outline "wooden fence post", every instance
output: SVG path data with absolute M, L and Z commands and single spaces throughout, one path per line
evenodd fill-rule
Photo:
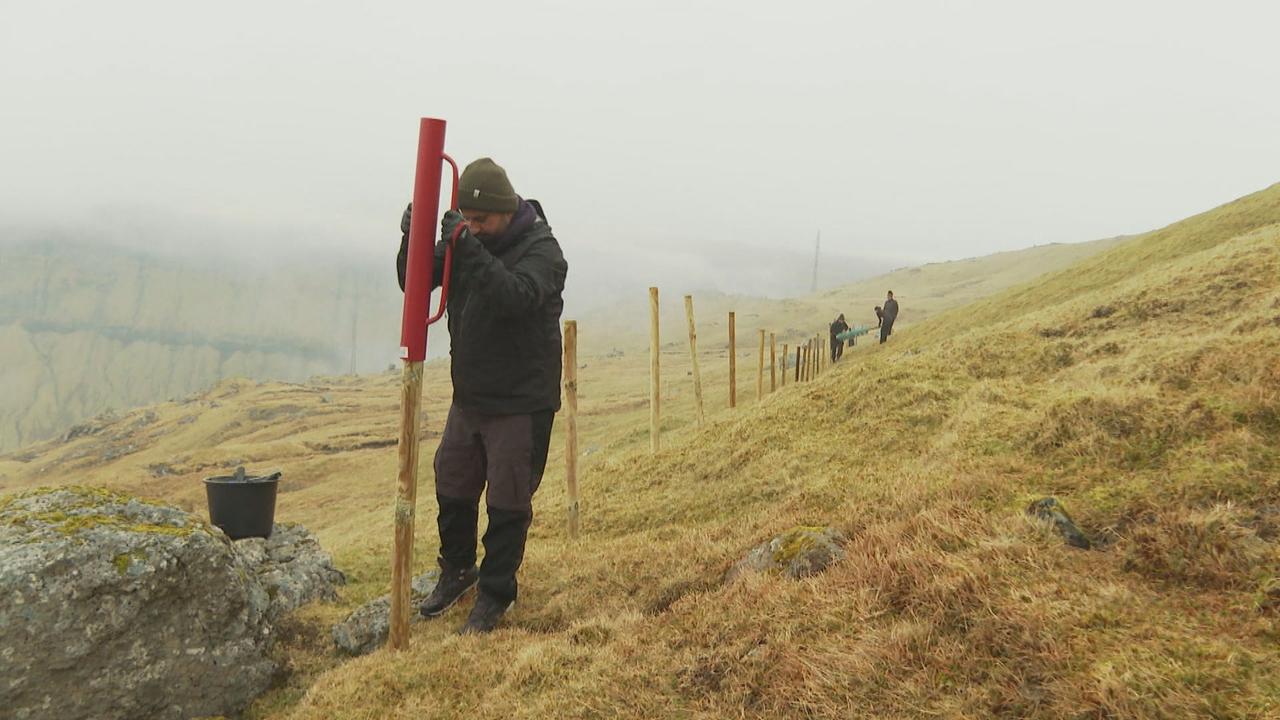
M 785 387 L 787 381 L 788 371 L 789 347 L 787 343 L 784 343 L 782 347 L 781 360 L 780 387 Z
M 765 331 L 761 328 L 758 332 L 759 336 L 758 341 L 759 348 L 758 353 L 757 386 L 757 402 L 762 401 L 763 397 L 764 356 L 765 346 Z
M 776 366 L 777 356 L 776 339 L 775 334 L 771 332 L 769 335 L 770 355 L 770 393 L 776 391 L 777 387 L 777 375 Z
M 565 461 L 568 503 L 568 531 L 570 539 L 577 539 L 579 531 L 579 501 L 577 475 L 578 443 L 577 430 L 577 364 L 576 360 L 577 328 L 576 321 L 570 320 L 565 322 L 563 362 L 566 418 L 566 434 Z
M 651 390 L 650 394 L 651 406 L 650 418 L 651 422 L 651 451 L 655 453 L 660 449 L 660 443 L 659 426 L 660 422 L 660 355 L 658 287 L 650 287 L 649 292 L 651 315 Z
M 705 420 L 702 388 L 696 340 L 696 329 L 693 306 L 693 299 L 691 295 L 684 296 L 688 327 L 689 339 L 698 425 L 702 426 Z
M 409 644 L 410 582 L 412 575 L 416 479 L 419 454 L 418 430 L 420 422 L 421 392 L 423 373 L 423 361 L 412 361 L 405 359 L 402 372 L 401 403 L 402 412 L 398 449 L 399 466 L 397 496 L 395 508 L 395 528 L 393 552 L 392 587 L 388 642 L 391 649 L 407 649 Z
M 729 312 L 728 317 L 729 343 L 729 407 L 732 408 L 736 407 L 736 343 L 735 312 Z
M 795 376 L 794 381 L 798 384 L 801 380 L 801 363 L 802 365 L 801 357 L 802 349 L 800 344 L 797 344 L 796 351 Z

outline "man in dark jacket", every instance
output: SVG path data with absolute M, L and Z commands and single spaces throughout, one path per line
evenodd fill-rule
M 830 344 L 831 360 L 833 364 L 842 357 L 845 342 L 838 340 L 837 336 L 850 329 L 843 314 L 840 314 L 830 326 Z
M 479 592 L 462 634 L 483 633 L 493 629 L 517 597 L 516 573 L 522 561 L 532 514 L 532 499 L 545 469 L 554 415 L 560 405 L 562 293 L 568 268 L 559 246 L 537 205 L 516 195 L 503 169 L 487 157 L 469 164 L 459 178 L 459 210 L 446 213 L 441 221 L 442 238 L 435 248 L 433 288 L 441 284 L 446 243 L 458 227 L 465 226 L 456 240 L 448 306 L 453 399 L 434 462 L 440 544 L 440 581 L 419 610 L 427 618 L 440 615 L 478 584 Z M 488 520 L 482 565 L 476 570 L 478 507 L 482 493 L 486 499 Z M 404 289 L 410 207 L 402 220 L 403 237 L 396 266 Z
M 884 343 L 892 332 L 892 328 L 898 314 L 899 308 L 892 291 L 888 291 L 886 300 L 882 311 L 883 315 L 881 324 L 880 343 Z

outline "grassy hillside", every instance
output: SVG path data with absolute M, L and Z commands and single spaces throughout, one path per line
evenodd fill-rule
M 482 638 L 457 638 L 466 607 L 415 627 L 411 651 L 344 661 L 329 651 L 326 627 L 388 583 L 398 376 L 296 385 L 228 383 L 193 401 L 141 411 L 66 443 L 34 446 L 23 459 L 0 456 L 0 481 L 6 490 L 75 479 L 202 506 L 199 477 L 239 462 L 285 470 L 280 515 L 313 527 L 352 579 L 340 602 L 303 611 L 282 638 L 293 675 L 253 708 L 253 717 L 306 718 L 779 717 L 1276 717 L 1280 710 L 1280 185 L 1194 218 L 1127 241 L 1047 278 L 911 325 L 886 346 L 864 345 L 814 382 L 790 386 L 733 411 L 718 409 L 700 431 L 693 426 L 689 383 L 676 348 L 668 355 L 663 452 L 648 453 L 643 354 L 585 358 L 582 370 L 583 537 L 566 538 L 562 458 L 554 457 L 539 495 L 519 603 L 507 628 Z M 749 548 L 796 525 L 836 525 L 850 538 L 847 558 L 820 576 L 798 582 L 760 575 L 724 582 L 724 572 Z M 1051 493 L 1098 542 L 1095 551 L 1076 550 L 1025 516 L 1028 502 Z M 439 431 L 447 401 L 446 365 L 432 362 L 426 378 L 428 439 Z M 429 471 L 424 465 L 417 566 L 428 569 L 435 551 Z M 778 327 L 813 328 L 815 317 L 780 313 Z M 724 349 L 709 338 L 702 344 L 710 360 Z

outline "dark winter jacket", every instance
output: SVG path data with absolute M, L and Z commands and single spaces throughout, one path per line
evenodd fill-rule
M 559 409 L 562 360 L 560 321 L 567 264 L 549 225 L 528 201 L 523 200 L 508 229 L 500 238 L 484 241 L 469 237 L 460 238 L 455 254 L 447 310 L 452 362 L 453 404 L 485 414 L 522 414 Z M 432 289 L 441 284 L 445 243 L 436 243 Z M 404 289 L 408 234 L 405 230 L 397 263 L 400 285 Z
M 892 325 L 895 321 L 898 314 L 899 308 L 896 299 L 888 298 L 883 307 L 883 320 L 884 324 Z
M 830 333 L 833 345 L 835 343 L 837 335 L 850 329 L 849 325 L 843 320 L 835 320 L 830 326 Z

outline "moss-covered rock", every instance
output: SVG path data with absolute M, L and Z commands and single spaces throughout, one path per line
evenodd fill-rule
M 199 529 L 209 532 L 209 526 L 197 518 L 178 509 L 104 488 L 84 486 L 39 488 L 0 498 L 0 526 L 7 526 L 17 534 L 12 540 L 19 542 L 35 542 L 63 535 L 79 543 L 88 541 L 85 531 L 100 529 L 143 534 L 157 534 L 184 537 Z
M 1082 549 L 1091 549 L 1093 544 L 1085 532 L 1080 529 L 1067 512 L 1064 506 L 1056 498 L 1046 497 L 1031 502 L 1026 511 L 1027 516 L 1051 529 L 1063 538 L 1068 545 Z
M 730 569 L 726 579 L 730 580 L 744 572 L 769 572 L 793 578 L 799 578 L 815 574 L 844 557 L 845 536 L 840 531 L 830 527 L 818 526 L 797 526 L 756 547 Z
M 235 713 L 268 686 L 276 665 L 268 656 L 271 635 L 269 599 L 259 578 L 224 534 L 181 509 L 99 488 L 65 487 L 29 491 L 0 499 L 0 678 L 0 706 L 17 718 L 180 718 Z

